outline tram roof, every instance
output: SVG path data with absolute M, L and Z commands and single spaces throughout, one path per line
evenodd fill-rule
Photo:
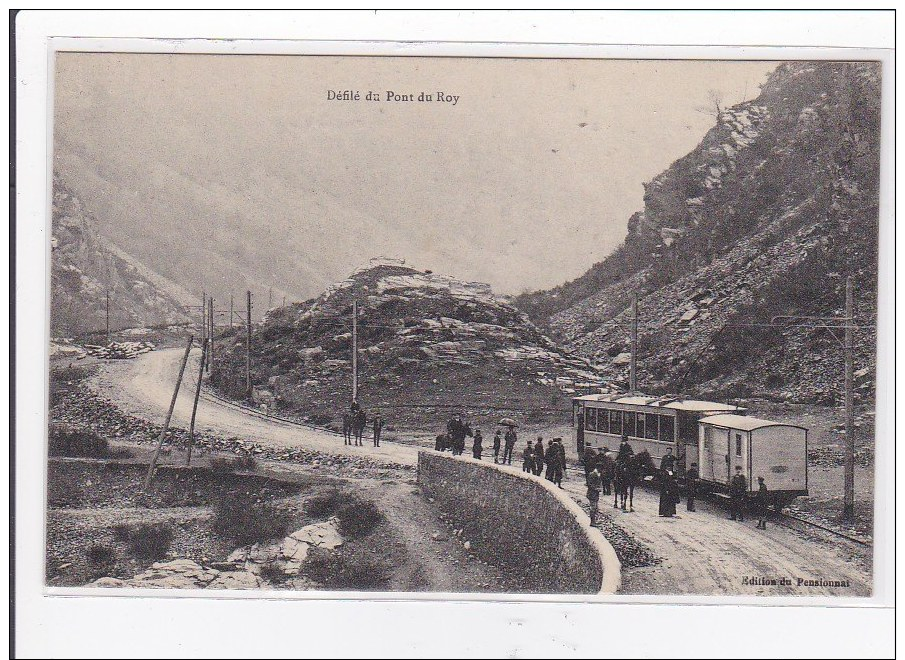
M 637 395 L 592 394 L 577 397 L 573 400 L 582 401 L 589 401 L 651 407 L 665 408 L 689 412 L 739 412 L 747 410 L 735 405 L 709 401 L 686 399 L 675 397 L 656 397 Z
M 805 428 L 797 425 L 745 416 L 730 414 L 719 414 L 704 417 L 700 421 L 701 424 L 706 424 L 736 430 L 751 431 L 766 427 L 775 426 L 783 426 L 803 429 Z

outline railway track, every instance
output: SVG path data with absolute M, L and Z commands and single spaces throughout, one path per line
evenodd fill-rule
M 790 520 L 802 525 L 813 528 L 818 529 L 822 531 L 864 547 L 872 548 L 873 544 L 871 540 L 866 539 L 853 536 L 827 526 L 787 513 L 781 513 L 772 519 L 774 523 L 797 532 L 795 525 L 789 524 L 782 521 L 786 520 Z

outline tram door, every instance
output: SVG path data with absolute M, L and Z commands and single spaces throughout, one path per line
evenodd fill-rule
M 700 453 L 700 470 L 701 478 L 720 483 L 728 483 L 730 477 L 731 465 L 729 461 L 730 457 L 730 437 L 728 432 L 720 431 L 711 426 L 702 425 L 703 440 Z

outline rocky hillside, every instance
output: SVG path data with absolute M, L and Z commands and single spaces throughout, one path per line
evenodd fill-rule
M 99 237 L 92 214 L 71 191 L 59 175 L 54 176 L 52 213 L 51 303 L 51 334 L 58 337 L 106 330 L 106 295 L 110 293 L 110 318 L 112 330 L 184 322 L 186 318 L 179 298 L 180 292 L 165 290 L 168 285 L 157 275 Z
M 559 417 L 570 409 L 567 396 L 574 383 L 598 379 L 585 360 L 567 357 L 519 311 L 493 294 L 488 285 L 463 282 L 444 276 L 386 263 L 356 272 L 351 278 L 334 285 L 316 299 L 275 309 L 253 331 L 251 364 L 256 400 L 286 412 L 304 415 L 319 423 L 336 423 L 351 397 L 351 324 L 353 299 L 359 306 L 359 400 L 369 412 L 379 407 L 391 424 L 421 426 L 428 420 L 439 424 L 457 409 L 475 418 L 499 416 L 503 410 L 539 416 L 549 413 Z M 239 399 L 245 396 L 245 336 L 238 329 L 216 344 L 211 383 L 223 393 Z
M 854 279 L 857 322 L 864 327 L 856 332 L 857 398 L 869 399 L 873 391 L 877 281 L 880 67 L 870 63 L 801 62 L 781 64 L 766 82 L 756 100 L 720 110 L 717 121 L 698 147 L 645 186 L 645 208 L 631 218 L 625 243 L 581 278 L 550 291 L 521 296 L 516 303 L 566 346 L 600 366 L 616 385 L 626 386 L 631 294 L 639 295 L 639 385 L 646 391 L 675 391 L 735 397 L 766 396 L 788 400 L 833 403 L 840 396 L 842 372 L 841 330 L 795 328 L 775 316 L 842 316 L 846 275 Z

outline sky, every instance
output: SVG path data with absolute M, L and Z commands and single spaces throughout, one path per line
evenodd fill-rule
M 643 208 L 643 185 L 696 146 L 715 120 L 705 109 L 714 90 L 728 106 L 755 97 L 775 62 L 502 59 L 60 53 L 55 64 L 55 165 L 96 217 L 102 232 L 152 268 L 192 289 L 200 285 L 194 264 L 207 263 L 214 287 L 271 286 L 289 297 L 310 297 L 378 255 L 404 258 L 409 265 L 487 283 L 504 295 L 549 288 L 579 276 L 622 243 L 630 215 Z M 435 96 L 433 101 L 387 101 L 388 90 L 418 98 L 421 92 Z M 330 100 L 329 91 L 358 90 L 362 100 Z M 458 97 L 455 103 L 435 100 L 438 92 Z M 369 91 L 378 92 L 380 102 L 364 100 Z

